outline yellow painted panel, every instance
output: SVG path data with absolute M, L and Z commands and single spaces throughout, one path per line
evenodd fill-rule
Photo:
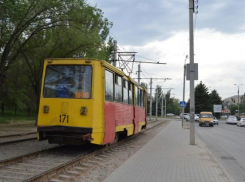
M 131 125 L 127 125 L 127 136 L 133 135 L 134 133 L 134 124 L 129 124 Z
M 116 132 L 124 131 L 125 128 L 126 130 L 126 125 L 121 125 L 116 127 Z
M 145 122 L 140 122 L 139 124 L 140 128 L 139 126 L 139 131 L 141 131 L 142 126 L 143 126 L 147 123 Z
M 93 131 L 92 136 L 93 140 L 94 139 L 91 143 L 101 145 L 103 144 L 103 141 L 104 133 L 94 133 Z

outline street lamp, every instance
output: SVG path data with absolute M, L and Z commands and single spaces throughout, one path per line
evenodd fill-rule
M 236 85 L 238 88 L 238 116 L 240 116 L 239 111 L 239 87 L 243 85 L 242 83 L 241 85 L 233 84 Z

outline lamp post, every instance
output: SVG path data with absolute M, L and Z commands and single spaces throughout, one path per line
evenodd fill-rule
M 239 111 L 239 87 L 243 85 L 242 83 L 241 85 L 233 84 L 236 85 L 238 88 L 238 116 L 240 116 Z

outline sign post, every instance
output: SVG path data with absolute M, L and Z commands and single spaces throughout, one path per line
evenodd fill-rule
M 184 109 L 186 106 L 186 102 L 184 101 L 180 101 L 179 105 L 182 109 L 182 116 L 181 114 L 182 118 L 182 129 L 183 127 L 184 113 Z

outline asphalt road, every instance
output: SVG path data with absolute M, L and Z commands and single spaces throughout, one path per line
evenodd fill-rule
M 196 123 L 196 133 L 205 143 L 209 149 L 218 159 L 223 165 L 228 172 L 233 178 L 237 182 L 245 182 L 245 127 L 238 127 L 235 125 L 226 124 L 225 121 L 219 120 L 219 125 L 214 125 L 214 127 L 199 127 L 198 123 Z

